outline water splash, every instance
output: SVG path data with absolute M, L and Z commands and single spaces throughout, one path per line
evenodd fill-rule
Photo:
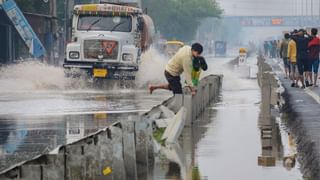
M 203 77 L 207 75 L 214 74 L 220 74 L 224 76 L 222 85 L 222 89 L 228 91 L 235 91 L 252 89 L 256 89 L 256 82 L 250 79 L 240 78 L 239 74 L 235 73 L 234 69 L 229 67 L 228 64 L 230 62 L 230 58 L 209 58 L 207 61 L 209 68 L 209 70 L 205 72 L 201 75 Z M 249 58 L 248 60 L 249 62 L 254 61 L 254 58 Z M 251 67 L 253 68 L 257 68 L 256 66 L 252 65 Z
M 140 65 L 140 69 L 137 74 L 136 83 L 138 87 L 142 87 L 149 84 L 150 83 L 162 83 L 166 82 L 164 75 L 164 70 L 167 63 L 169 59 L 160 53 L 160 52 L 153 48 L 150 48 L 148 51 L 143 54 L 142 55 L 141 60 L 142 58 L 142 61 Z
M 78 78 L 69 78 L 65 77 L 64 70 L 62 67 L 58 67 L 45 64 L 38 61 L 26 61 L 16 64 L 14 64 L 3 67 L 0 70 L 0 93 L 22 92 L 31 91 L 43 91 L 50 90 L 54 91 L 61 90 L 68 88 L 74 89 L 83 88 L 85 85 L 84 77 L 82 76 Z
M 85 73 L 78 72 L 79 70 L 74 69 L 75 74 L 82 74 L 76 78 L 75 77 L 69 78 L 65 76 L 64 69 L 61 67 L 53 66 L 34 60 L 27 60 L 23 62 L 6 66 L 0 68 L 0 93 L 34 92 L 47 91 L 70 91 L 79 90 L 83 91 L 92 90 L 97 90 Z M 137 74 L 136 83 L 138 87 L 142 87 L 146 85 L 150 82 L 155 83 L 166 82 L 164 76 L 164 69 L 168 59 L 153 48 L 152 48 L 143 54 L 139 72 Z M 108 89 L 112 91 L 116 91 L 120 89 L 116 84 L 110 85 Z

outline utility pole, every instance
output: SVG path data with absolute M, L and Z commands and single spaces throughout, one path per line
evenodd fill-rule
M 299 0 L 296 0 L 296 15 L 299 16 L 298 1 Z
M 300 26 L 303 27 L 303 23 L 304 17 L 303 19 L 304 15 L 304 5 L 303 0 L 301 0 L 301 10 L 300 23 L 301 21 Z
M 319 7 L 319 9 L 318 19 L 320 22 L 320 0 L 318 5 Z
M 305 3 L 306 9 L 306 15 L 305 15 L 307 18 L 308 14 L 308 0 L 305 0 L 306 5 Z
M 301 0 L 301 16 L 304 16 L 304 5 L 303 0 Z
M 311 16 L 313 21 L 313 0 L 309 0 L 311 1 L 311 6 L 310 4 L 311 8 Z

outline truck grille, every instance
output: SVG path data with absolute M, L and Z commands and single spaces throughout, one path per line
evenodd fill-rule
M 104 59 L 117 60 L 118 52 L 119 48 L 118 43 L 117 41 L 103 40 L 84 40 L 84 57 L 87 59 Z

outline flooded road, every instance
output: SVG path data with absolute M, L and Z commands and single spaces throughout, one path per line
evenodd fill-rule
M 279 119 L 263 122 L 259 119 L 261 95 L 256 79 L 242 79 L 225 65 L 232 58 L 207 58 L 210 70 L 207 74 L 215 73 L 224 75 L 223 86 L 219 103 L 211 105 L 196 122 L 193 128 L 185 128 L 180 144 L 169 147 L 165 150 L 170 157 L 158 156 L 153 174 L 153 179 L 259 179 L 279 179 L 283 180 L 302 179 L 299 170 L 299 163 L 284 166 L 284 158 L 295 156 L 295 147 L 292 139 Z M 82 85 L 81 81 L 74 83 L 80 85 L 75 88 L 65 88 L 65 83 L 54 78 L 48 80 L 36 77 L 30 70 L 31 76 L 16 76 L 17 84 L 13 83 L 3 76 L 0 79 L 5 86 L 0 87 L 0 169 L 2 170 L 16 163 L 50 151 L 59 145 L 75 141 L 117 121 L 132 119 L 171 96 L 168 92 L 160 91 L 151 96 L 145 89 L 120 89 L 116 87 L 107 90 L 90 88 Z M 61 69 L 47 69 L 50 75 L 60 77 Z M 256 65 L 253 57 L 250 62 L 252 67 Z M 31 79 L 32 85 L 24 82 Z M 251 74 L 256 74 L 253 67 Z
M 283 164 L 284 157 L 293 155 L 294 151 L 294 147 L 289 142 L 289 137 L 281 121 L 271 120 L 263 123 L 259 118 L 261 96 L 259 87 L 256 80 L 244 79 L 239 79 L 236 74 L 225 70 L 221 99 L 220 103 L 209 108 L 207 112 L 209 120 L 208 124 L 203 127 L 207 129 L 203 136 L 195 148 L 195 160 L 198 165 L 201 176 L 205 179 L 263 179 L 267 180 L 272 179 L 291 180 L 303 178 L 299 171 L 297 162 L 293 168 L 286 168 Z M 256 62 L 253 58 L 250 62 Z
M 163 92 L 158 93 L 157 96 L 152 96 L 145 90 L 139 90 L 129 89 L 127 90 L 104 91 L 100 90 L 83 91 L 51 92 L 39 92 L 25 93 L 3 94 L 0 97 L 0 159 L 0 169 L 42 153 L 48 152 L 54 149 L 58 145 L 72 142 L 97 131 L 115 122 L 120 121 L 127 120 L 134 117 L 167 99 L 172 94 Z
M 106 88 L 95 88 L 88 80 L 80 78 L 70 79 L 64 76 L 63 68 L 50 66 L 35 62 L 27 62 L 0 69 L 0 167 L 0 171 L 12 165 L 21 161 L 27 160 L 37 155 L 51 151 L 59 145 L 72 142 L 97 131 L 115 122 L 132 119 L 142 113 L 147 111 L 164 100 L 170 97 L 171 93 L 163 91 L 159 91 L 156 95 L 150 95 L 146 88 L 123 89 L 113 85 Z M 149 63 L 143 63 L 146 66 L 151 63 L 158 65 L 163 62 L 159 58 L 154 61 Z M 152 74 L 148 76 L 153 80 L 158 80 L 156 76 Z M 146 80 L 140 80 L 139 84 L 146 84 Z M 161 67 L 157 69 L 161 72 Z M 147 71 L 144 75 L 148 75 Z
M 222 58 L 213 58 L 210 64 L 213 69 L 213 73 L 224 74 L 223 86 L 219 103 L 207 108 L 206 112 L 197 121 L 192 128 L 186 128 L 183 133 L 180 143 L 177 147 L 169 147 L 176 153 L 171 153 L 176 155 L 168 159 L 164 160 L 160 158 L 156 167 L 156 171 L 158 175 L 155 179 L 221 179 L 225 180 L 242 179 L 255 179 L 268 180 L 272 179 L 291 180 L 302 180 L 298 162 L 292 163 L 290 158 L 296 156 L 296 151 L 293 139 L 288 133 L 283 122 L 286 120 L 276 119 L 263 120 L 259 119 L 261 95 L 256 79 L 242 79 L 230 69 L 214 67 L 223 67 L 229 60 Z M 255 68 L 255 59 L 251 57 L 250 62 L 253 68 Z

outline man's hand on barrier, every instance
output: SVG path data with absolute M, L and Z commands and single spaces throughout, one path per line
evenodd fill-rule
M 195 96 L 197 92 L 196 88 L 190 86 L 186 86 L 190 89 L 191 93 L 192 94 L 190 95 Z
M 192 96 L 195 96 L 197 92 L 195 89 L 191 91 Z

